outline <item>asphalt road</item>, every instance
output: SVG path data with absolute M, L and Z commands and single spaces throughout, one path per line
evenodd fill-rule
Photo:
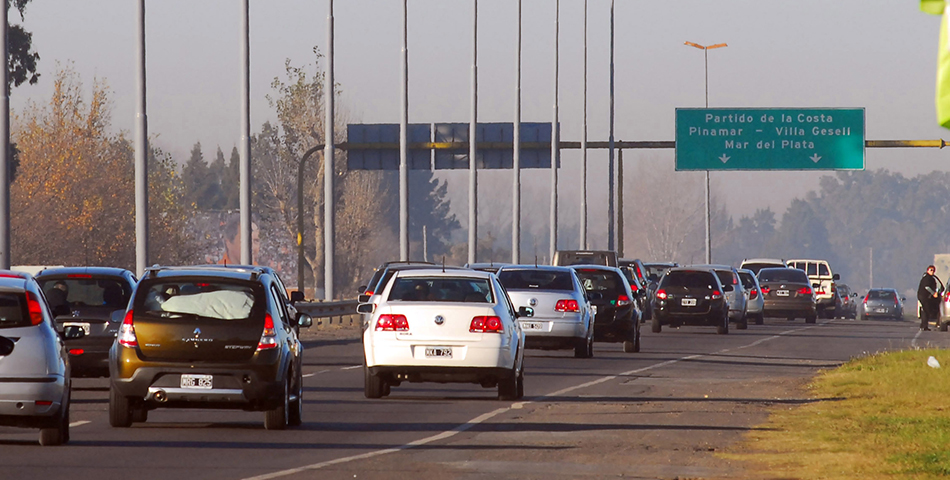
M 361 350 L 358 340 L 309 341 L 306 349 L 304 426 L 283 431 L 264 431 L 262 413 L 206 410 L 153 410 L 147 423 L 116 430 L 108 425 L 108 381 L 104 379 L 75 379 L 73 392 L 71 443 L 61 447 L 39 447 L 36 431 L 0 427 L 0 476 L 3 480 L 44 478 L 95 479 L 185 479 L 474 478 L 746 478 L 745 466 L 717 458 L 715 452 L 729 449 L 746 432 L 765 421 L 769 408 L 790 408 L 813 400 L 801 388 L 819 369 L 833 368 L 852 357 L 877 351 L 950 345 L 950 333 L 920 332 L 912 322 L 833 320 L 812 325 L 769 318 L 764 325 L 719 336 L 710 327 L 684 327 L 653 334 L 644 324 L 641 353 L 624 355 L 620 344 L 595 343 L 595 359 L 574 359 L 571 351 L 529 351 L 526 361 L 526 398 L 519 402 L 498 402 L 495 390 L 472 385 L 403 384 L 382 400 L 366 400 L 362 394 Z

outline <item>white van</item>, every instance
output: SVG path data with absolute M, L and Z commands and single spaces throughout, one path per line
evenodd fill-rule
M 827 261 L 823 260 L 796 259 L 786 261 L 788 267 L 799 269 L 805 271 L 815 291 L 816 304 L 818 315 L 824 318 L 832 318 L 835 311 L 835 293 L 836 289 L 835 282 L 840 279 L 839 275 L 833 273 Z

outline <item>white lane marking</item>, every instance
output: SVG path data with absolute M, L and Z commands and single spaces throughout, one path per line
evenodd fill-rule
M 573 391 L 597 385 L 623 376 L 627 376 L 667 366 L 684 361 L 722 353 L 731 349 L 707 354 L 696 354 L 662 362 L 630 371 L 604 377 L 543 395 L 534 400 L 518 402 L 481 415 L 453 429 L 428 437 L 410 442 L 400 446 L 374 451 L 352 456 L 339 458 L 323 462 L 246 478 L 243 480 L 267 480 L 292 475 L 299 473 L 358 460 L 366 459 L 397 452 L 452 437 L 477 425 L 514 409 L 522 409 L 526 405 L 548 398 L 564 395 Z M 815 326 L 809 326 L 802 328 L 789 330 L 767 338 L 758 340 L 754 343 L 760 343 L 764 340 L 779 338 L 784 335 L 812 328 Z M 349 369 L 361 367 L 360 365 L 353 367 L 346 367 L 342 369 Z
M 330 372 L 330 370 L 329 369 L 325 369 L 320 371 L 302 375 L 302 377 L 307 378 L 317 375 Z
M 917 344 L 917 340 L 921 334 L 922 334 L 923 330 L 918 330 L 917 334 L 913 337 L 911 344 L 912 349 L 913 348 L 918 348 Z
M 77 421 L 69 424 L 69 427 L 76 427 L 87 424 L 91 423 L 91 421 Z
M 342 367 L 341 370 L 350 370 L 360 368 L 362 368 L 362 365 L 354 365 L 356 366 Z

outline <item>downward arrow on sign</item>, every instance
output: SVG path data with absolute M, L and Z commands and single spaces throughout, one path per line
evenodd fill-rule
M 727 156 L 726 154 L 722 154 L 722 156 L 718 158 L 725 164 L 731 157 Z
M 808 157 L 815 163 L 817 163 L 822 157 L 818 155 L 816 153 L 812 155 L 814 156 Z

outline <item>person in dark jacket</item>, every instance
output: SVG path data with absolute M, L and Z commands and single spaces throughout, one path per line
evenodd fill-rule
M 921 305 L 921 317 L 920 330 L 930 330 L 929 323 L 931 319 L 935 320 L 939 323 L 939 300 L 940 290 L 938 286 L 939 279 L 935 276 L 935 265 L 929 265 L 926 272 L 920 280 L 917 292 L 917 297 Z

